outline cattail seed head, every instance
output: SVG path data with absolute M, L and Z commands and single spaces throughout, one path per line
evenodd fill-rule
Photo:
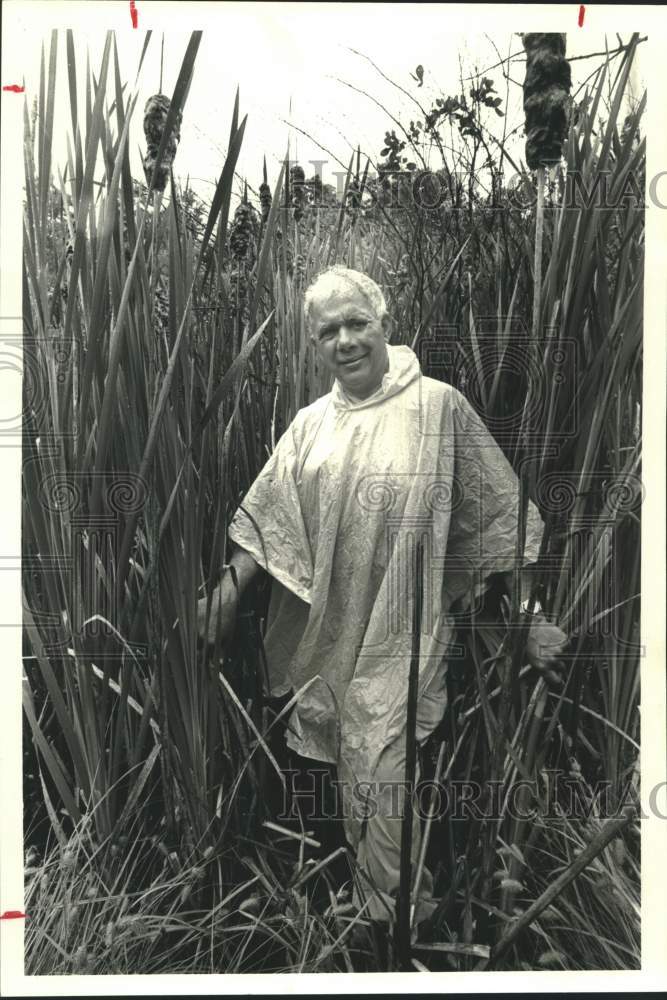
M 310 188 L 312 193 L 312 198 L 313 204 L 317 207 L 321 206 L 323 198 L 323 183 L 320 175 L 316 173 L 308 182 Z
M 259 188 L 259 198 L 260 202 L 262 223 L 267 223 L 272 201 L 272 197 L 270 188 L 268 182 L 266 163 L 266 158 L 264 158 L 263 165 L 263 178 Z
M 303 169 L 300 165 L 296 164 L 290 169 L 291 202 L 294 212 L 294 218 L 297 222 L 303 217 L 303 209 L 306 201 L 305 178 L 305 173 Z
M 149 98 L 145 106 L 143 126 L 147 144 L 147 151 L 144 160 L 144 168 L 147 181 L 149 185 L 155 173 L 154 189 L 162 192 L 166 185 L 170 169 L 175 156 L 180 136 L 181 114 L 178 115 L 168 139 L 162 160 L 158 169 L 157 164 L 158 151 L 165 130 L 171 101 L 164 95 L 158 94 Z
M 290 179 L 293 186 L 303 185 L 305 182 L 305 173 L 303 169 L 299 164 L 295 164 L 290 169 Z
M 150 96 L 145 104 L 143 126 L 147 143 L 152 145 L 159 146 L 165 128 L 170 107 L 170 101 L 165 95 L 161 94 Z
M 156 288 L 155 293 L 154 318 L 154 331 L 156 335 L 160 337 L 168 331 L 169 325 L 169 298 L 167 290 L 159 283 Z
M 244 259 L 248 254 L 254 234 L 254 213 L 251 205 L 244 199 L 236 208 L 230 232 L 229 243 L 232 256 L 237 262 Z
M 355 177 L 351 179 L 346 195 L 346 203 L 345 210 L 348 215 L 355 218 L 361 203 L 361 194 L 359 180 Z
M 527 57 L 526 73 L 523 91 L 526 139 L 526 161 L 529 168 L 534 169 L 559 162 L 566 133 L 571 75 L 570 65 L 565 59 L 566 35 L 558 33 L 526 33 L 522 37 Z
M 259 188 L 259 196 L 262 222 L 267 223 L 272 202 L 272 197 L 271 190 L 268 184 L 263 182 Z

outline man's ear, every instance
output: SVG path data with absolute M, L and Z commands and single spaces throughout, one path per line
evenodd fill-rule
M 384 338 L 388 342 L 391 331 L 392 322 L 391 321 L 391 317 L 387 311 L 382 317 L 381 322 Z

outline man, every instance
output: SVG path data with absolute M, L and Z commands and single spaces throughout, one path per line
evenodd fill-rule
M 445 654 L 452 632 L 451 605 L 470 603 L 491 574 L 513 571 L 519 489 L 513 470 L 474 410 L 453 386 L 422 376 L 417 357 L 408 346 L 389 347 L 390 321 L 381 289 L 363 273 L 335 266 L 318 277 L 306 293 L 304 316 L 319 359 L 336 378 L 331 392 L 298 412 L 233 518 L 228 535 L 237 544 L 231 559 L 241 593 L 261 566 L 274 578 L 265 639 L 272 695 L 300 693 L 289 726 L 288 745 L 300 755 L 336 765 L 345 833 L 371 888 L 364 914 L 379 921 L 391 917 L 398 883 L 402 818 L 396 796 L 405 774 L 407 692 L 415 589 L 413 551 L 418 537 L 424 541 L 424 604 L 420 650 L 416 740 L 422 743 L 440 721 L 446 705 Z M 539 670 L 550 671 L 565 641 L 562 631 L 538 618 L 529 632 L 527 657 Z M 239 596 L 230 574 L 224 575 L 211 607 L 220 608 L 223 636 L 232 630 Z M 529 504 L 524 562 L 536 560 L 543 524 L 535 507 Z M 431 912 L 432 876 L 424 870 L 421 886 L 424 898 L 416 919 Z M 419 852 L 419 822 L 414 817 L 413 862 Z M 209 640 L 213 641 L 217 622 L 212 612 Z M 200 618 L 205 618 L 205 599 L 200 602 Z

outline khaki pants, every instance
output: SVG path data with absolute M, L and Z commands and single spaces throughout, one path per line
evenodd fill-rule
M 400 860 L 405 792 L 406 730 L 382 750 L 369 792 L 366 809 L 362 808 L 358 796 L 352 805 L 345 785 L 339 787 L 335 798 L 343 814 L 343 827 L 346 841 L 356 854 L 356 860 L 361 869 L 360 886 L 356 881 L 352 900 L 359 906 L 364 905 L 363 915 L 370 919 L 386 922 L 394 919 L 400 879 Z M 433 685 L 420 699 L 417 708 L 416 738 L 421 745 L 441 720 L 446 703 L 444 669 Z M 418 901 L 412 900 L 415 906 L 414 925 L 431 915 L 437 905 L 432 896 L 433 880 L 431 872 L 424 866 L 421 876 Z M 312 789 L 311 771 L 326 768 L 333 779 L 334 766 L 315 761 L 308 761 L 295 755 L 300 778 L 296 783 L 306 790 Z M 412 889 L 414 889 L 421 843 L 421 821 L 416 799 L 413 815 L 411 858 Z M 325 844 L 327 853 L 343 840 L 337 836 L 332 840 L 327 831 L 333 818 L 330 812 L 331 820 L 315 824 L 311 815 L 304 815 L 304 825 L 313 827 L 317 837 Z M 421 778 L 417 761 L 415 786 Z M 305 800 L 310 803 L 310 793 Z
M 361 886 L 355 884 L 354 903 L 365 904 L 364 914 L 372 920 L 387 921 L 394 919 L 400 879 L 401 842 L 405 802 L 406 730 L 383 749 L 370 788 L 366 818 L 349 817 L 346 810 L 344 821 L 347 840 L 356 852 L 357 862 L 362 871 Z M 443 689 L 421 698 L 417 708 L 416 738 L 421 745 L 432 732 L 442 716 L 446 700 Z M 425 865 L 422 870 L 417 900 L 413 899 L 415 925 L 431 915 L 437 906 L 433 898 L 433 877 Z M 411 888 L 414 893 L 422 837 L 419 799 L 415 796 L 413 803 L 411 858 Z M 421 777 L 418 759 L 415 777 L 415 788 Z
M 400 881 L 400 863 L 405 797 L 404 788 L 405 746 L 398 740 L 384 751 L 378 771 L 378 785 L 385 784 L 389 788 L 378 794 L 376 801 L 377 811 L 365 821 L 356 849 L 356 858 L 361 871 L 360 879 L 355 884 L 353 900 L 360 907 L 365 901 L 364 915 L 371 919 L 386 922 L 395 919 L 397 898 Z M 436 905 L 433 899 L 433 877 L 425 865 L 421 872 L 418 901 L 412 900 L 416 905 L 415 922 L 419 922 L 432 914 Z M 414 810 L 412 824 L 411 863 L 411 889 L 414 894 L 421 844 L 421 821 L 417 810 Z M 415 783 L 419 781 L 419 768 L 417 767 Z

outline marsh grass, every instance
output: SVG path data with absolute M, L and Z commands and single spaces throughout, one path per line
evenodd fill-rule
M 115 40 L 109 33 L 97 72 L 79 60 L 69 31 L 44 53 L 36 117 L 25 111 L 23 547 L 25 713 L 31 780 L 26 873 L 26 972 L 327 971 L 393 967 L 392 946 L 382 959 L 364 916 L 341 912 L 329 860 L 310 851 L 306 831 L 276 832 L 265 790 L 285 783 L 262 691 L 266 580 L 246 593 L 233 646 L 203 650 L 197 639 L 196 608 L 200 595 L 211 593 L 226 559 L 226 527 L 238 503 L 297 410 L 330 388 L 306 338 L 301 294 L 311 277 L 333 261 L 364 269 L 386 287 L 394 323 L 393 342 L 412 344 L 431 375 L 423 348 L 435 330 L 456 325 L 454 368 L 443 376 L 482 390 L 474 399 L 491 428 L 510 427 L 501 444 L 516 461 L 516 399 L 527 387 L 508 362 L 531 303 L 532 214 L 506 205 L 492 219 L 473 184 L 454 239 L 442 239 L 444 221 L 409 204 L 393 215 L 358 154 L 350 160 L 342 203 L 302 200 L 295 220 L 287 164 L 240 254 L 229 247 L 236 209 L 234 176 L 245 128 L 238 95 L 232 108 L 227 151 L 211 203 L 196 229 L 187 223 L 192 194 L 172 177 L 163 195 L 131 177 L 128 127 L 144 89 L 140 65 L 132 88 L 123 85 Z M 544 769 L 576 766 L 588 788 L 608 779 L 617 803 L 637 775 L 643 209 L 621 195 L 629 176 L 641 177 L 645 155 L 640 123 L 645 101 L 620 122 L 636 38 L 626 51 L 604 63 L 570 125 L 564 170 L 554 172 L 547 195 L 542 293 L 536 499 L 547 523 L 541 602 L 572 636 L 566 684 L 555 692 L 525 671 L 511 689 L 499 653 L 505 630 L 502 620 L 473 615 L 462 635 L 464 655 L 449 666 L 450 706 L 434 742 L 442 751 L 444 781 L 531 778 L 537 788 Z M 528 824 L 503 811 L 497 822 L 433 822 L 427 859 L 436 874 L 441 905 L 431 928 L 431 952 L 411 951 L 413 967 L 473 968 L 513 922 L 595 835 L 595 821 L 579 825 L 566 815 Z M 638 964 L 638 841 L 631 825 L 527 928 L 503 957 L 503 968 L 624 968 Z M 56 71 L 65 44 L 71 113 L 66 164 L 52 163 Z M 565 207 L 565 186 L 575 170 L 589 191 L 604 170 L 617 208 Z M 160 150 L 177 115 L 185 117 L 200 35 L 195 31 L 186 45 Z M 362 955 L 351 946 L 355 924 L 367 931 Z M 574 359 L 569 368 L 556 360 L 558 350 Z M 499 697 L 508 708 L 499 728 Z

